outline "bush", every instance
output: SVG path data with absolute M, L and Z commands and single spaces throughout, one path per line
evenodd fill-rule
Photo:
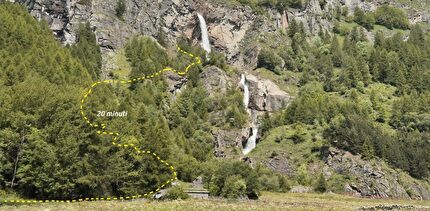
M 283 61 L 281 57 L 272 51 L 266 50 L 268 49 L 262 49 L 258 56 L 258 62 L 257 67 L 261 68 L 262 67 L 272 71 L 276 73 L 277 74 L 279 74 L 279 70 L 283 64 Z
M 223 70 L 227 72 L 228 73 L 230 73 L 234 71 L 228 64 L 226 60 L 225 54 L 214 51 L 212 51 L 209 55 L 210 60 L 208 61 L 208 65 L 212 65 L 218 67 Z
M 259 180 L 262 186 L 263 190 L 270 191 L 278 191 L 279 189 L 279 178 L 275 175 L 269 175 L 265 174 L 261 176 L 260 176 L 258 180 Z
M 290 184 L 286 177 L 281 175 L 278 175 L 279 187 L 279 191 L 282 192 L 288 192 L 291 188 Z
M 311 183 L 311 178 L 309 177 L 306 164 L 301 164 L 298 169 L 297 178 L 298 183 L 301 185 L 307 186 L 308 185 Z
M 407 17 L 405 13 L 400 9 L 396 8 L 386 5 L 385 5 L 378 8 L 375 13 L 375 19 L 376 23 L 385 26 L 390 29 L 396 28 L 401 29 L 408 29 L 409 27 L 409 22 Z
M 173 200 L 184 199 L 188 199 L 189 197 L 189 195 L 188 194 L 184 192 L 183 188 L 180 186 L 173 186 L 172 188 L 168 189 L 168 190 L 165 196 L 163 196 L 163 199 Z
M 352 180 L 347 176 L 335 173 L 326 181 L 327 183 L 327 189 L 336 193 L 343 193 L 345 188 L 345 184 L 350 181 Z
M 373 28 L 373 26 L 375 22 L 375 20 L 372 14 L 369 13 L 369 14 L 364 13 L 364 11 L 357 7 L 354 12 L 354 22 L 362 26 L 368 30 L 374 29 Z
M 122 20 L 123 18 L 124 12 L 125 14 L 125 0 L 118 0 L 115 8 L 116 15 L 118 18 Z
M 236 199 L 240 197 L 242 197 L 246 195 L 246 184 L 245 180 L 241 177 L 237 175 L 233 175 L 228 177 L 227 177 L 225 181 L 224 186 L 222 189 L 221 196 L 231 199 Z
M 257 172 L 248 165 L 240 161 L 215 161 L 212 163 L 208 163 L 204 174 L 204 178 L 205 184 L 208 188 L 212 196 L 221 196 L 229 198 L 237 198 L 241 196 L 246 196 L 251 199 L 257 199 L 260 193 L 261 186 L 259 181 Z
M 323 173 L 320 173 L 319 177 L 315 186 L 314 190 L 318 192 L 322 193 L 326 192 L 327 188 L 327 184 L 324 176 Z

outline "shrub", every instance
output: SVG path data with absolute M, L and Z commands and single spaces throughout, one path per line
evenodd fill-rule
M 262 49 L 258 56 L 258 62 L 257 67 L 263 67 L 276 73 L 279 74 L 279 68 L 283 65 L 283 61 L 281 57 L 272 51 L 266 50 L 268 49 Z
M 83 5 L 90 6 L 91 6 L 92 2 L 92 0 L 82 0 L 78 1 L 78 3 Z
M 237 198 L 241 196 L 246 196 L 251 199 L 257 199 L 260 194 L 260 190 L 261 186 L 259 181 L 257 172 L 248 165 L 240 161 L 215 161 L 212 163 L 208 163 L 205 170 L 204 174 L 204 178 L 205 184 L 208 188 L 212 196 L 221 196 L 229 198 Z
M 123 18 L 124 12 L 125 14 L 125 0 L 118 0 L 115 8 L 116 15 L 118 18 L 122 20 Z
M 306 164 L 303 164 L 299 166 L 297 175 L 297 179 L 298 183 L 305 186 L 310 184 L 311 180 L 308 174 L 307 168 Z
M 189 195 L 188 194 L 184 192 L 183 188 L 180 186 L 173 186 L 172 188 L 168 189 L 168 190 L 163 198 L 164 199 L 173 200 L 184 199 L 188 199 L 189 197 Z
M 269 175 L 265 174 L 261 176 L 260 175 L 259 180 L 262 186 L 263 190 L 271 191 L 275 191 L 279 190 L 279 178 L 275 175 Z
M 364 11 L 357 7 L 354 12 L 354 22 L 362 26 L 368 30 L 374 29 L 373 28 L 373 26 L 375 22 L 375 20 L 372 14 L 369 13 L 369 14 L 364 13 Z
M 282 192 L 288 192 L 291 188 L 290 184 L 286 177 L 282 175 L 278 175 L 279 187 L 279 191 Z
M 279 11 L 284 10 L 288 8 L 289 7 L 296 8 L 300 9 L 301 8 L 305 5 L 305 1 L 303 0 L 277 0 L 277 2 L 275 1 L 271 1 L 274 2 L 276 2 L 276 6 Z M 264 0 L 261 2 L 266 2 L 265 4 L 267 5 L 267 2 L 271 2 L 270 1 L 271 0 Z M 273 4 L 275 3 L 271 3 Z
M 345 184 L 349 182 L 351 179 L 347 176 L 335 173 L 327 179 L 327 189 L 336 193 L 343 193 L 345 188 Z
M 246 195 L 246 184 L 245 180 L 241 177 L 237 175 L 234 175 L 227 177 L 225 181 L 224 186 L 222 189 L 221 196 L 231 199 L 236 199 L 238 198 Z
M 318 192 L 322 193 L 326 192 L 327 188 L 327 184 L 324 176 L 323 173 L 320 173 L 319 177 L 315 186 L 314 190 Z
M 396 8 L 386 5 L 385 5 L 378 8 L 375 13 L 375 19 L 376 23 L 385 26 L 390 29 L 396 28 L 401 29 L 408 29 L 409 27 L 409 22 L 407 17 L 405 13 L 400 9 Z

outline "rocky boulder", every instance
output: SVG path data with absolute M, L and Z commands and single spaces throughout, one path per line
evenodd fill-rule
M 273 82 L 267 79 L 260 79 L 253 75 L 247 74 L 245 76 L 246 80 L 249 85 L 250 97 L 249 107 L 253 110 L 262 111 L 273 112 L 281 109 L 286 106 L 289 102 L 291 98 L 289 94 L 283 91 Z
M 364 160 L 358 155 L 352 155 L 351 153 L 333 148 L 327 148 L 325 152 L 323 152 L 323 159 L 328 167 L 335 172 L 341 174 L 346 174 L 356 178 L 355 182 L 351 182 L 345 185 L 345 191 L 348 193 L 364 197 L 381 198 L 399 198 L 430 199 L 430 186 L 424 182 L 414 179 L 408 175 L 394 170 L 385 165 L 384 161 L 378 159 L 374 162 Z M 415 183 L 414 187 L 406 183 Z
M 215 130 L 211 132 L 213 133 L 212 134 L 215 139 L 215 149 L 214 154 L 216 157 L 229 158 L 236 158 L 238 154 L 242 154 L 238 150 L 242 149 L 241 145 L 240 147 L 241 139 L 242 135 L 240 130 Z
M 47 22 L 54 35 L 62 42 L 65 44 L 70 44 L 76 42 L 76 35 L 75 31 L 79 23 L 83 23 L 89 20 L 91 16 L 91 1 L 84 1 L 72 0 L 68 1 L 60 0 L 11 0 L 24 5 L 29 9 L 30 14 L 38 20 L 43 20 Z
M 164 72 L 165 78 L 166 78 L 166 82 L 168 86 L 168 91 L 173 94 L 175 94 L 179 92 L 185 85 L 187 81 L 187 78 L 185 77 L 180 76 L 177 74 L 170 71 L 166 71 L 168 72 Z
M 206 90 L 211 97 L 215 95 L 216 94 L 224 94 L 226 93 L 228 88 L 231 87 L 231 83 L 229 78 L 225 71 L 215 66 L 207 66 L 209 67 L 205 67 L 203 71 L 200 75 L 200 77 L 203 81 L 203 85 Z
M 272 154 L 269 158 L 269 159 L 262 161 L 265 165 L 266 166 L 274 171 L 290 176 L 294 176 L 295 172 L 290 162 L 291 162 L 287 154 L 282 153 L 278 155 L 274 155 Z

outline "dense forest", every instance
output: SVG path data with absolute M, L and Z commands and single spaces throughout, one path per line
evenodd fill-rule
M 122 196 L 152 191 L 171 177 L 171 172 L 152 157 L 134 155 L 130 150 L 113 147 L 110 138 L 97 135 L 95 130 L 87 126 L 79 114 L 79 103 L 84 91 L 100 76 L 101 56 L 93 34 L 88 24 L 81 25 L 78 32 L 78 43 L 63 48 L 54 38 L 44 22 L 38 22 L 19 6 L 14 4 L 5 3 L 0 5 L 0 58 L 1 74 L 0 173 L 0 190 L 16 193 L 25 197 L 41 199 L 74 199 L 86 197 Z M 216 161 L 213 156 L 213 138 L 210 133 L 209 111 L 221 111 L 225 119 L 220 122 L 212 122 L 222 127 L 239 127 L 244 123 L 245 115 L 241 94 L 236 90 L 232 90 L 225 96 L 220 96 L 215 103 L 209 99 L 198 77 L 201 66 L 191 70 L 188 76 L 188 86 L 175 101 L 171 101 L 166 88 L 166 83 L 162 77 L 125 86 L 114 84 L 97 87 L 85 108 L 94 121 L 109 121 L 108 128 L 121 132 L 121 142 L 134 144 L 155 152 L 165 160 L 172 162 L 178 172 L 178 179 L 189 183 L 199 175 L 205 175 L 206 184 L 213 194 L 233 198 L 245 195 L 258 198 L 259 191 L 267 188 L 261 185 L 259 177 L 274 178 L 275 182 L 270 188 L 277 191 L 285 191 L 289 189 L 286 177 L 266 170 L 263 166 L 258 171 L 239 161 Z M 169 57 L 164 49 L 151 38 L 132 38 L 126 48 L 126 54 L 132 67 L 131 78 L 157 71 L 164 67 L 169 66 L 180 69 L 189 63 L 189 57 L 179 54 L 173 58 Z M 128 110 L 128 118 L 104 119 L 96 116 L 98 110 L 116 110 Z M 200 49 L 192 46 L 187 40 L 180 40 L 179 45 L 186 51 L 203 55 Z
M 358 9 L 350 17 L 340 8 L 334 9 L 334 31 L 322 31 L 313 37 L 307 34 L 302 22 L 292 20 L 287 30 L 280 30 L 279 35 L 286 41 L 275 48 L 262 48 L 258 55 L 257 70 L 266 70 L 279 77 L 291 74 L 298 76 L 298 96 L 288 107 L 259 119 L 262 142 L 277 128 L 286 125 L 299 125 L 300 130 L 307 128 L 319 128 L 322 146 L 314 151 L 319 153 L 322 148 L 334 147 L 359 155 L 368 160 L 380 159 L 386 161 L 391 167 L 401 169 L 417 179 L 428 180 L 430 172 L 430 35 L 419 25 L 411 25 L 401 10 L 385 5 L 370 14 Z M 81 24 L 77 31 L 77 43 L 63 47 L 54 37 L 46 22 L 36 20 L 20 5 L 9 3 L 0 3 L 0 194 L 15 194 L 25 198 L 48 199 L 73 199 L 93 197 L 127 196 L 152 191 L 171 177 L 171 171 L 151 156 L 134 154 L 130 149 L 117 148 L 111 144 L 112 137 L 97 134 L 97 130 L 88 126 L 79 114 L 79 107 L 82 96 L 93 83 L 101 80 L 102 56 L 91 24 Z M 96 122 L 107 122 L 108 130 L 120 132 L 120 142 L 132 144 L 156 153 L 175 167 L 180 182 L 191 182 L 199 176 L 203 176 L 204 186 L 212 195 L 230 198 L 258 198 L 262 191 L 287 192 L 293 183 L 311 186 L 318 192 L 342 192 L 327 184 L 323 174 L 307 175 L 306 162 L 298 168 L 295 176 L 289 177 L 258 163 L 251 166 L 242 161 L 215 158 L 213 128 L 229 129 L 243 129 L 249 116 L 244 108 L 243 95 L 237 87 L 230 88 L 225 95 L 217 93 L 210 97 L 199 75 L 207 65 L 217 66 L 235 77 L 239 75 L 237 70 L 229 66 L 221 53 L 212 52 L 205 64 L 194 66 L 187 74 L 186 87 L 173 99 L 167 91 L 166 79 L 161 77 L 125 85 L 119 83 L 103 84 L 94 89 L 91 97 L 84 105 L 90 119 Z M 166 67 L 184 69 L 190 62 L 190 57 L 174 51 L 176 44 L 168 43 L 161 35 L 158 40 L 144 36 L 137 36 L 129 39 L 124 49 L 126 58 L 132 69 L 127 78 L 134 78 L 153 73 Z M 258 12 L 266 6 L 279 9 L 304 7 L 305 1 L 288 0 L 268 1 L 239 1 L 228 1 L 248 5 Z M 186 38 L 181 37 L 176 42 L 181 49 L 205 59 L 205 52 Z M 99 110 L 112 111 L 129 111 L 126 118 L 96 117 Z M 378 26 L 402 31 L 388 36 L 379 30 L 371 40 L 366 32 Z M 186 197 L 180 188 L 172 188 L 168 196 L 174 199 Z M 124 11 L 124 1 L 118 1 L 116 15 L 122 20 Z M 295 144 L 303 141 L 302 132 L 292 138 Z M 350 31 L 344 28 L 343 22 L 354 24 Z M 116 80 L 119 76 L 112 73 L 109 77 Z

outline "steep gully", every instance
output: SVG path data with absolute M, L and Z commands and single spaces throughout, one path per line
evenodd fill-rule
M 257 115 L 253 113 L 251 109 L 248 108 L 249 104 L 250 96 L 249 88 L 247 83 L 246 80 L 245 75 L 242 74 L 241 77 L 240 83 L 243 87 L 244 91 L 244 97 L 243 102 L 248 114 L 251 118 L 251 134 L 247 141 L 246 145 L 243 150 L 243 154 L 245 155 L 252 151 L 256 146 L 256 141 L 258 133 L 257 116 Z M 207 26 L 206 22 L 203 16 L 199 13 L 197 13 L 198 19 L 199 19 L 201 35 L 201 44 L 202 48 L 206 51 L 206 59 L 210 59 L 208 55 L 211 51 L 210 41 L 209 40 Z
M 243 149 L 243 154 L 245 155 L 252 151 L 256 146 L 256 141 L 258 133 L 257 116 L 258 115 L 254 114 L 252 110 L 247 107 L 249 107 L 250 95 L 248 84 L 247 84 L 245 75 L 243 74 L 242 73 L 240 83 L 243 87 L 244 91 L 244 97 L 243 102 L 248 114 L 251 118 L 251 134 L 248 139 L 246 143 L 246 145 Z M 210 59 L 208 55 L 211 51 L 210 41 L 209 41 L 207 25 L 205 20 L 203 16 L 199 13 L 197 13 L 198 19 L 199 19 L 201 35 L 201 44 L 202 48 L 206 51 L 206 59 Z

